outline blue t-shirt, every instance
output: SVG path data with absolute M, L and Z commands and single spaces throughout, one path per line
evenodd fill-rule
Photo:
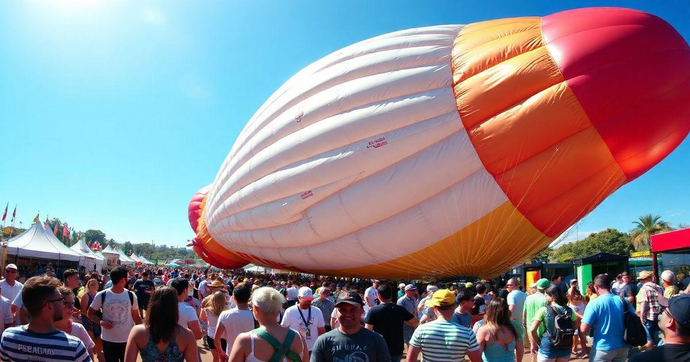
M 623 339 L 624 331 L 623 305 L 620 297 L 610 294 L 602 294 L 587 305 L 582 319 L 582 323 L 586 323 L 591 325 L 594 332 L 594 339 L 593 348 L 602 351 L 609 351 L 623 347 L 627 345 Z M 626 300 L 630 309 L 635 310 L 630 303 Z

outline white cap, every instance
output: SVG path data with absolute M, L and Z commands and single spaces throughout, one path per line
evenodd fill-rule
M 301 299 L 313 299 L 313 294 L 312 290 L 308 287 L 301 287 L 298 292 L 298 297 Z
M 5 267 L 7 268 L 5 269 L 18 270 L 17 266 L 14 264 L 9 264 Z
M 432 293 L 437 291 L 440 289 L 437 286 L 433 285 L 427 285 L 427 289 L 426 287 L 427 292 L 431 292 Z
M 401 289 L 405 287 L 407 285 L 404 283 L 400 283 L 398 286 L 399 289 Z

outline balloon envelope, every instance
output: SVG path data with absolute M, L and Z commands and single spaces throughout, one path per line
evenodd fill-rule
M 568 11 L 547 16 L 496 20 L 466 25 L 436 26 L 387 34 L 342 49 L 305 68 L 277 90 L 245 125 L 210 188 L 198 217 L 217 255 L 232 255 L 235 261 L 324 274 L 387 277 L 495 276 L 530 257 L 595 208 L 606 197 L 654 166 L 680 144 L 690 130 L 690 51 L 686 42 L 670 25 L 655 16 L 628 9 L 596 8 Z

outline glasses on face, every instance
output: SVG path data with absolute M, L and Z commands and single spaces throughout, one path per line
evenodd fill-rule
M 673 317 L 668 308 L 663 306 L 661 306 L 661 314 L 665 313 L 669 318 L 673 318 Z
M 15 270 L 6 270 L 6 273 L 17 273 L 17 271 Z
M 55 303 L 53 302 L 63 301 L 64 303 L 64 298 L 60 297 L 61 298 L 49 300 L 44 303 L 44 306 L 49 303 Z
M 63 303 L 65 307 L 73 307 L 75 303 L 74 301 L 69 302 L 69 301 L 63 299 Z

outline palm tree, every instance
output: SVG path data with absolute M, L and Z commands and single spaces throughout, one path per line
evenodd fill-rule
M 672 229 L 669 223 L 665 221 L 662 221 L 659 215 L 654 216 L 650 214 L 639 216 L 639 220 L 632 222 L 635 226 L 631 234 L 631 241 L 637 250 L 649 250 L 651 247 L 651 236 L 663 232 L 668 231 Z

